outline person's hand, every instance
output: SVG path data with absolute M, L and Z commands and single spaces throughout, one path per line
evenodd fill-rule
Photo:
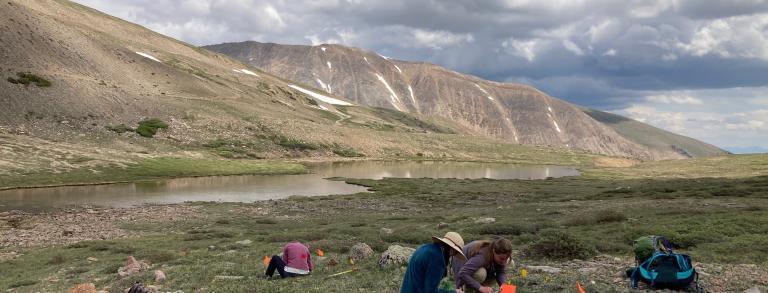
M 459 293 L 464 293 L 464 291 L 458 288 L 454 290 L 456 291 L 454 292 Z
M 478 290 L 482 293 L 494 293 L 492 288 L 488 287 L 482 287 Z

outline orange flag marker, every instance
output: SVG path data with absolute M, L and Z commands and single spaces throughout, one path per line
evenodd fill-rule
M 320 249 L 318 248 L 316 251 L 317 255 L 322 257 L 323 255 L 324 257 L 324 252 Z
M 515 293 L 516 291 L 516 286 L 512 284 L 503 284 L 500 289 L 501 289 L 500 293 Z
M 263 260 L 263 264 L 266 266 L 267 265 L 269 265 L 271 259 L 267 256 L 264 256 Z
M 580 283 L 577 281 L 576 283 L 576 287 L 579 292 L 581 293 L 585 293 L 585 291 L 582 287 Z

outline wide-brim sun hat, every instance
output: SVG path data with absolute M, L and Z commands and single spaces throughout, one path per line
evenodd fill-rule
M 451 248 L 456 251 L 461 258 L 466 259 L 466 257 L 461 249 L 464 247 L 464 241 L 462 237 L 458 233 L 454 232 L 448 232 L 442 237 L 432 236 L 433 242 L 439 242 L 443 243 L 447 245 Z

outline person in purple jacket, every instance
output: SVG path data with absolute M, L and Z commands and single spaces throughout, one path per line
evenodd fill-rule
M 453 264 L 452 271 L 455 277 L 457 288 L 464 288 L 464 292 L 470 292 L 493 293 L 491 286 L 495 283 L 500 286 L 506 282 L 506 267 L 511 259 L 512 243 L 508 240 L 504 238 L 499 238 L 492 240 L 474 241 L 463 247 L 463 252 L 466 256 L 466 261 L 459 258 L 453 258 L 452 263 Z
M 275 255 L 271 259 L 269 263 L 264 278 L 271 278 L 273 275 L 276 270 L 282 278 L 295 277 L 309 275 L 313 268 L 310 251 L 307 246 L 297 241 L 293 241 L 284 246 L 282 256 Z

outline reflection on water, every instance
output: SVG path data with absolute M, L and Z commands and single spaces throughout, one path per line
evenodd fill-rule
M 314 174 L 261 176 L 223 176 L 174 179 L 122 184 L 83 186 L 71 186 L 0 191 L 0 210 L 22 209 L 29 210 L 59 208 L 71 205 L 81 205 L 85 204 L 97 206 L 124 207 L 148 203 L 178 203 L 188 201 L 252 202 L 258 200 L 283 198 L 293 195 L 314 196 L 336 194 L 347 194 L 366 191 L 364 187 L 322 179 L 329 177 L 338 177 L 380 179 L 386 177 L 419 178 L 482 178 L 505 179 L 541 179 L 549 177 L 574 176 L 580 174 L 574 168 L 554 166 L 524 166 L 501 164 L 450 162 L 374 162 L 352 162 L 316 164 L 309 167 Z

